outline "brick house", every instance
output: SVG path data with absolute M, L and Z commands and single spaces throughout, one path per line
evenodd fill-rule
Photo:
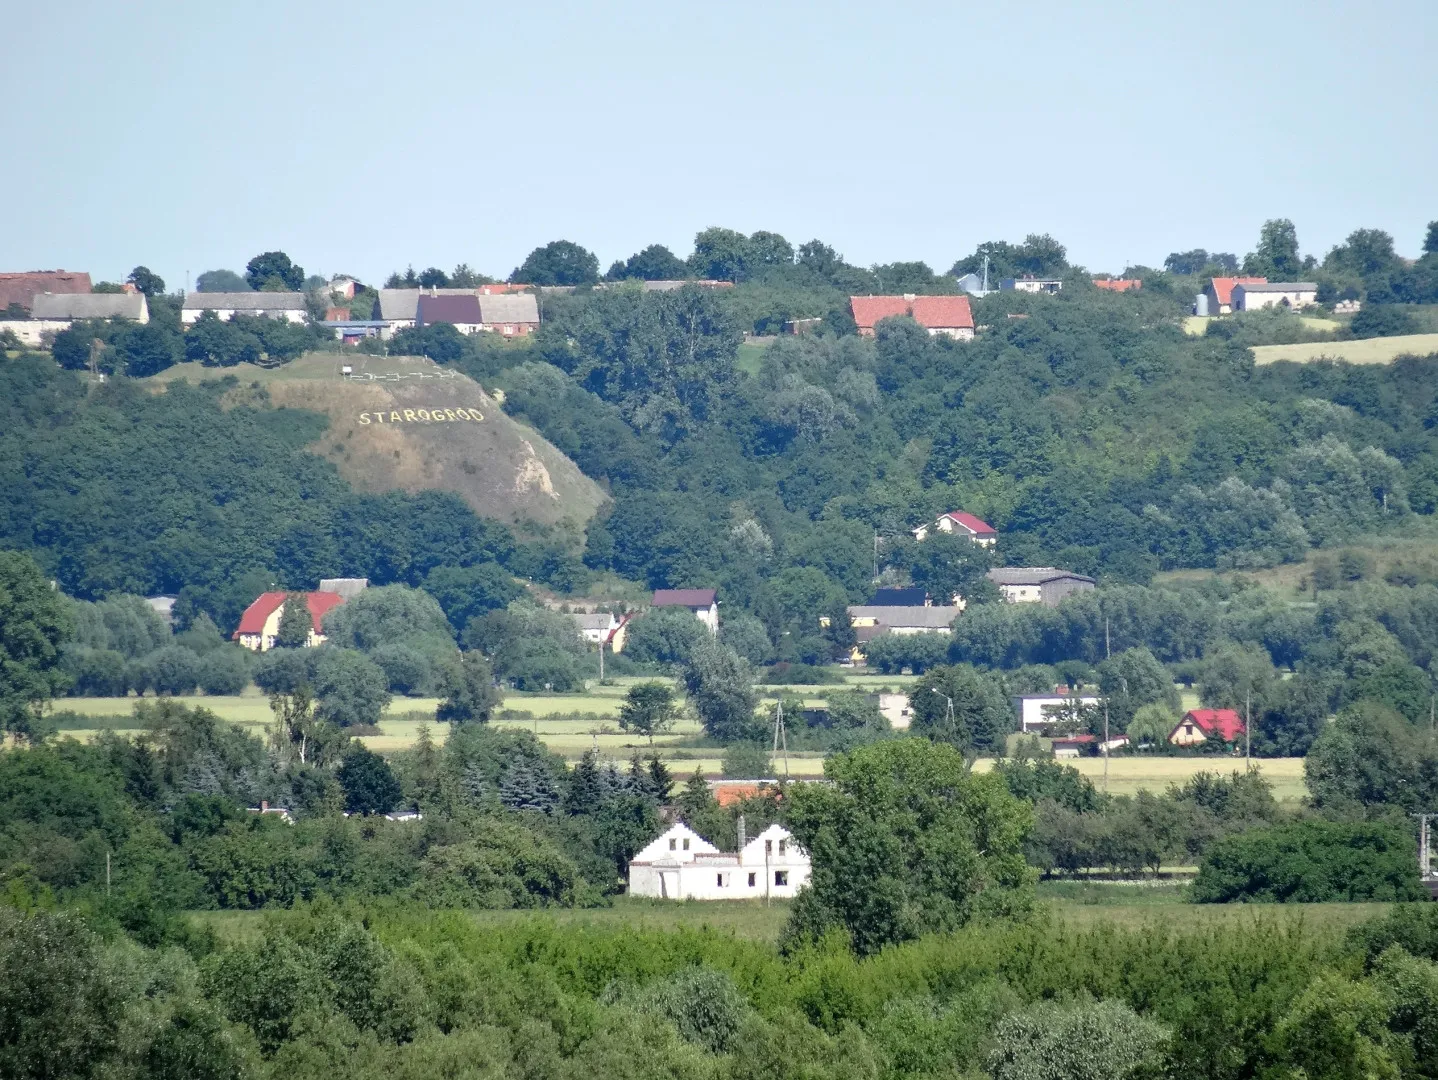
M 926 329 L 930 336 L 945 336 L 962 340 L 972 339 L 974 335 L 974 322 L 969 298 L 965 296 L 904 294 L 877 296 L 851 296 L 851 310 L 859 332 L 862 336 L 873 336 L 876 323 L 884 318 L 908 315 Z

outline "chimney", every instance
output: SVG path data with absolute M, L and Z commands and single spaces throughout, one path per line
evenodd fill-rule
M 739 814 L 737 820 L 738 849 L 741 853 L 746 845 L 746 826 L 744 814 Z

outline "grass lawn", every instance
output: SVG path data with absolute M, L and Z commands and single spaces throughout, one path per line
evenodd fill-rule
M 758 376 L 761 370 L 763 354 L 768 349 L 768 342 L 758 344 L 743 342 L 738 347 L 735 364 L 738 369 L 752 376 Z
M 1388 363 L 1405 354 L 1421 356 L 1438 353 L 1438 332 L 1346 341 L 1313 342 L 1285 345 L 1256 346 L 1252 348 L 1257 366 L 1283 361 L 1303 363 L 1324 359 L 1340 359 L 1356 364 L 1379 364 Z

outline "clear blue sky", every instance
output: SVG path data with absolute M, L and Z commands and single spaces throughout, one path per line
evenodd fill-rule
M 240 268 L 253 253 L 280 247 L 311 272 L 350 272 L 370 281 L 409 263 L 507 274 L 533 246 L 561 236 L 587 245 L 607 264 L 655 241 L 687 255 L 696 231 L 711 224 L 826 240 L 856 264 L 919 258 L 942 270 L 981 241 L 1048 231 L 1068 246 L 1071 259 L 1099 271 L 1161 261 L 1172 249 L 1251 250 L 1264 218 L 1292 217 L 1304 251 L 1321 254 L 1357 226 L 1390 230 L 1402 254 L 1417 255 L 1426 221 L 1438 218 L 1438 5 L 1431 0 L 1336 3 L 836 3 L 486 3 L 80 3 L 25 4 L 8 13 L 0 85 L 13 133 L 3 169 L 8 215 L 0 240 L 0 270 L 67 267 L 114 279 L 143 262 L 176 287 L 206 268 Z

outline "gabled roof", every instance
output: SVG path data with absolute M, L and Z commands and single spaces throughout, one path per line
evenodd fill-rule
M 1235 709 L 1196 709 L 1185 712 L 1184 721 L 1192 723 L 1209 736 L 1216 734 L 1225 741 L 1232 742 L 1245 733 L 1243 720 Z
M 631 864 L 646 864 L 674 858 L 685 853 L 678 847 L 673 856 L 669 851 L 667 842 L 671 839 L 686 839 L 690 840 L 689 855 L 705 854 L 714 855 L 721 854 L 718 848 L 703 838 L 687 825 L 682 822 L 676 822 L 634 855 Z
M 707 608 L 715 602 L 716 589 L 668 589 L 655 591 L 651 603 L 653 607 L 675 606 L 693 608 Z
M 986 575 L 988 579 L 999 585 L 1041 585 L 1055 580 L 1072 579 L 1093 584 L 1095 579 L 1076 573 L 1051 567 L 1005 567 L 989 569 Z
M 34 297 L 31 313 L 34 319 L 65 320 L 119 318 L 138 321 L 148 318 L 147 303 L 144 293 L 41 293 Z
M 29 311 L 35 297 L 43 293 L 89 294 L 92 286 L 89 273 L 56 270 L 9 273 L 0 273 L 0 312 L 14 303 Z
M 437 295 L 421 294 L 417 299 L 416 322 L 420 325 L 443 323 L 470 325 L 478 325 L 483 321 L 478 298 L 471 293 L 464 295 Z
M 1241 286 L 1245 293 L 1251 292 L 1258 293 L 1291 292 L 1311 292 L 1316 291 L 1318 285 L 1314 282 L 1248 282 L 1238 281 L 1235 287 Z
M 618 625 L 618 621 L 612 613 L 571 613 L 570 617 L 580 630 L 608 630 Z
M 226 310 L 249 311 L 306 310 L 305 296 L 303 292 L 262 292 L 190 292 L 186 294 L 182 306 L 182 310 Z
M 960 295 L 922 296 L 911 295 L 851 296 L 851 311 L 859 329 L 872 329 L 878 321 L 888 317 L 909 315 L 927 329 L 974 329 L 974 324 L 969 297 Z
M 242 634 L 261 634 L 270 615 L 285 603 L 288 593 L 281 591 L 270 591 L 262 594 L 246 609 L 233 636 L 237 638 Z M 324 616 L 331 610 L 344 602 L 345 598 L 337 593 L 316 591 L 305 594 L 314 632 L 321 635 L 324 631 L 322 625 Z
M 1249 285 L 1266 283 L 1266 277 L 1213 277 L 1211 281 L 1211 287 L 1217 301 L 1220 305 L 1231 305 L 1231 296 L 1234 285 L 1239 284 Z
M 510 293 L 512 294 L 480 295 L 478 301 L 482 316 L 482 322 L 486 324 L 510 323 L 521 324 L 538 324 L 541 320 L 536 296 L 532 293 Z
M 997 536 L 996 530 L 990 525 L 973 515 L 964 511 L 956 511 L 942 515 L 975 536 L 985 537 Z
M 854 605 L 846 608 L 851 618 L 873 618 L 879 626 L 890 628 L 907 628 L 936 629 L 947 628 L 963 610 L 956 606 L 941 606 L 937 605 L 925 607 L 896 606 Z

